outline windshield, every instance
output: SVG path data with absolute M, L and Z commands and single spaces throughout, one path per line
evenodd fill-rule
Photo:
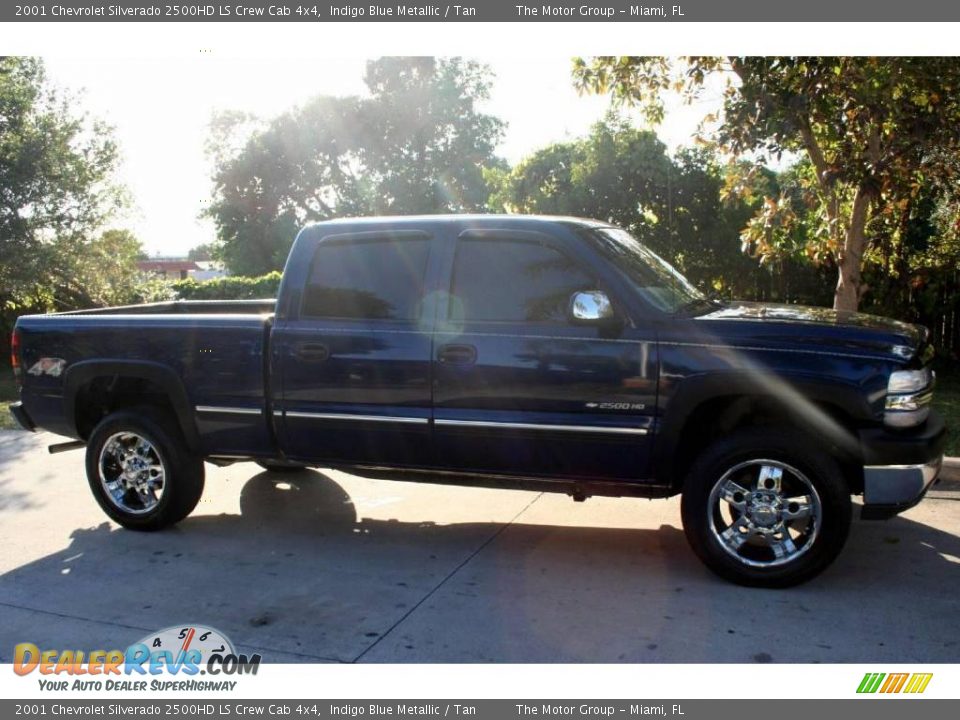
M 609 227 L 605 228 L 590 228 L 589 234 L 603 254 L 619 268 L 645 300 L 658 309 L 668 313 L 676 313 L 697 304 L 710 301 L 674 268 L 624 230 Z

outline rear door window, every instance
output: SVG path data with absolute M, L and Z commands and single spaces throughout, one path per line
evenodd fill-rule
M 383 239 L 322 242 L 315 253 L 301 307 L 301 317 L 364 320 L 415 320 L 419 312 L 429 249 L 429 239 Z

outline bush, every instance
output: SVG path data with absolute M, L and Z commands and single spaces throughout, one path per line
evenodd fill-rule
M 279 271 L 274 271 L 258 277 L 231 276 L 201 281 L 197 281 L 191 278 L 173 283 L 172 288 L 180 299 L 191 300 L 225 300 L 268 299 L 276 297 L 282 275 Z

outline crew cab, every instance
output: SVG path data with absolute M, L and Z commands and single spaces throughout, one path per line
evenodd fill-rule
M 667 497 L 680 494 L 683 526 L 693 550 L 716 573 L 737 583 L 787 587 L 821 572 L 839 553 L 850 531 L 853 495 L 862 496 L 862 514 L 871 518 L 889 517 L 918 503 L 939 474 L 945 435 L 943 422 L 929 407 L 934 382 L 928 333 L 920 327 L 884 318 L 819 308 L 709 300 L 674 269 L 626 232 L 602 222 L 571 218 L 491 215 L 345 219 L 309 225 L 295 239 L 275 301 L 176 302 L 20 317 L 14 330 L 12 357 L 22 399 L 11 408 L 22 427 L 67 435 L 86 447 L 86 473 L 94 496 L 108 516 L 128 529 L 157 530 L 178 522 L 194 510 L 204 487 L 204 463 L 255 461 L 276 473 L 325 466 L 394 479 L 562 492 L 580 501 L 590 496 Z

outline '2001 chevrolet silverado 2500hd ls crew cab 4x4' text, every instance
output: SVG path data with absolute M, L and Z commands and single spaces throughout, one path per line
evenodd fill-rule
M 127 528 L 158 529 L 177 522 L 194 510 L 204 486 L 204 464 L 252 460 L 275 470 L 319 466 L 375 473 L 375 477 L 560 491 L 580 500 L 591 495 L 661 497 L 682 494 L 682 521 L 692 549 L 713 571 L 735 582 L 773 587 L 800 583 L 824 569 L 839 554 L 850 529 L 853 495 L 862 495 L 864 516 L 888 517 L 917 503 L 938 476 L 944 443 L 944 423 L 929 407 L 933 383 L 927 330 L 893 320 L 825 309 L 708 300 L 678 273 L 623 230 L 590 220 L 519 216 L 447 216 L 337 220 L 309 226 L 296 237 L 276 301 L 182 302 L 21 317 L 13 335 L 13 361 L 23 388 L 13 412 L 21 424 L 77 438 L 86 445 L 86 473 L 95 498 L 110 517 Z

